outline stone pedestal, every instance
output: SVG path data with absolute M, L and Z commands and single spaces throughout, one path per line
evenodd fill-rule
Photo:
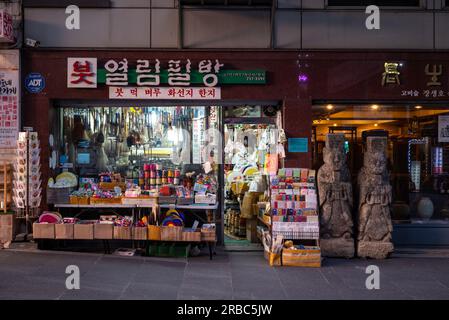
M 320 245 L 322 256 L 329 257 L 334 257 L 353 258 L 355 254 L 354 242 L 353 239 L 335 238 L 329 239 L 320 239 Z
M 363 241 L 359 241 L 357 245 L 357 255 L 360 257 L 378 259 L 384 259 L 388 257 L 394 250 L 394 245 L 390 242 L 383 242 Z

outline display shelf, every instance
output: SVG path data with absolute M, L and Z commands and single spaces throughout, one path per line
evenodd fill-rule
M 212 205 L 204 204 L 200 204 L 184 205 L 166 204 L 162 204 L 158 206 L 161 208 L 167 208 L 182 209 L 186 209 L 186 210 L 190 209 L 197 210 L 214 210 L 218 209 L 218 203 L 216 203 Z
M 54 204 L 55 208 L 135 208 L 140 207 L 139 205 L 121 204 L 91 204 L 87 205 L 69 204 Z

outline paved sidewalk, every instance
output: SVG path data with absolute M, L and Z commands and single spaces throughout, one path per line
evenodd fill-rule
M 207 256 L 185 259 L 170 259 L 135 257 L 121 257 L 110 255 L 83 253 L 49 252 L 31 252 L 12 250 L 0 250 L 0 299 L 254 299 L 449 299 L 449 256 L 435 257 L 413 257 L 397 255 L 390 259 L 382 261 L 355 259 L 350 260 L 338 259 L 325 259 L 322 268 L 316 269 L 288 267 L 270 267 L 264 259 L 262 254 L 257 252 L 219 252 L 211 262 Z M 65 285 L 66 276 L 65 267 L 71 264 L 79 266 L 81 274 L 81 290 L 66 290 Z M 380 269 L 380 290 L 365 289 L 366 266 L 376 264 Z

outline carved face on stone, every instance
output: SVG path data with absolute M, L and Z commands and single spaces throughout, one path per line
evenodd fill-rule
M 386 171 L 387 167 L 387 159 L 384 153 L 366 153 L 364 159 L 364 165 L 367 169 L 369 173 L 377 175 L 383 174 Z
M 325 147 L 324 149 L 323 147 L 323 158 L 324 162 L 328 165 L 335 171 L 339 171 L 344 167 L 346 158 L 345 159 L 345 154 L 341 151 L 337 149 L 330 149 Z

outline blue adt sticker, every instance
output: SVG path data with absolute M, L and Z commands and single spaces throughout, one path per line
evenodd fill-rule
M 42 91 L 44 89 L 45 85 L 45 80 L 43 76 L 39 73 L 31 73 L 26 76 L 25 81 L 25 86 L 28 91 L 32 93 L 38 93 Z

